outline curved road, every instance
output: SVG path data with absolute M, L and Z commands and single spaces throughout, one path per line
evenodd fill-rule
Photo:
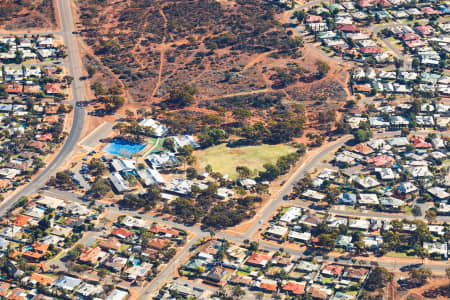
M 39 173 L 39 175 L 21 190 L 0 204 L 0 214 L 4 214 L 20 197 L 29 195 L 38 191 L 66 160 L 71 153 L 80 137 L 84 123 L 84 107 L 76 105 L 79 101 L 83 101 L 87 99 L 86 89 L 84 83 L 79 80 L 82 75 L 82 64 L 76 40 L 72 33 L 74 30 L 74 26 L 70 1 L 68 0 L 58 0 L 58 10 L 60 17 L 62 30 L 58 33 L 62 34 L 67 49 L 68 59 L 67 65 L 70 73 L 74 78 L 72 85 L 72 100 L 69 102 L 74 105 L 73 124 L 69 135 L 65 143 L 53 161 L 51 161 L 45 169 Z

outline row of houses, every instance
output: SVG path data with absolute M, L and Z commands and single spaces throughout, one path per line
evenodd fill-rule
M 271 253 L 263 250 L 257 251 L 250 251 L 246 247 L 217 240 L 209 240 L 179 269 L 180 274 L 193 279 L 200 278 L 207 284 L 211 286 L 222 287 L 226 285 L 247 287 L 250 292 L 280 293 L 295 297 L 308 294 L 314 299 L 356 299 L 357 294 L 346 292 L 350 286 L 356 287 L 363 283 L 369 274 L 370 268 L 357 266 L 326 263 L 321 263 L 293 257 L 285 253 Z M 225 253 L 219 261 L 216 257 L 218 252 Z M 286 277 L 279 277 L 280 272 L 284 272 Z
M 63 53 L 59 47 L 62 43 L 60 42 L 52 36 L 34 36 L 30 37 L 14 36 L 9 37 L 4 37 L 0 38 L 0 45 L 2 46 L 0 49 L 0 59 L 3 63 L 14 62 L 18 63 L 18 60 L 38 60 L 43 61 L 51 58 L 62 57 Z

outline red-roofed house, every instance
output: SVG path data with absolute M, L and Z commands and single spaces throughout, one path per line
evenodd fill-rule
M 1 179 L 0 182 L 0 191 L 6 191 L 6 190 L 10 185 L 10 180 L 6 179 Z
M 369 270 L 365 268 L 357 268 L 349 267 L 347 268 L 346 268 L 342 276 L 347 279 L 353 280 L 357 280 L 359 281 L 363 280 L 366 276 L 368 274 Z
M 39 137 L 35 138 L 39 141 L 50 141 L 52 138 L 52 134 L 50 133 L 45 133 L 47 134 L 39 135 Z
M 154 224 L 150 229 L 150 231 L 156 234 L 161 234 L 173 236 L 177 236 L 179 233 L 177 230 L 164 227 L 162 227 L 156 224 Z
M 386 0 L 374 0 L 373 2 L 377 4 L 380 4 L 381 6 L 386 8 L 387 7 L 392 7 L 392 4 Z
M 400 37 L 403 41 L 407 41 L 420 39 L 420 36 L 414 33 L 410 32 L 408 33 L 403 33 Z
M 410 138 L 410 142 L 417 148 L 432 148 L 432 145 L 430 143 L 426 142 L 424 138 L 420 137 L 414 137 L 414 136 Z
M 13 225 L 21 227 L 25 226 L 31 218 L 32 217 L 22 215 L 18 215 L 15 220 L 14 219 Z
M 266 265 L 271 258 L 268 256 L 264 254 L 257 253 L 255 252 L 249 257 L 246 263 L 250 265 L 252 265 L 262 267 Z
M 319 23 L 323 21 L 323 18 L 321 16 L 313 15 L 309 14 L 306 18 L 306 20 L 305 18 L 306 23 Z
M 277 288 L 277 283 L 275 280 L 263 279 L 259 284 L 259 289 L 268 292 L 276 292 Z
M 106 256 L 106 252 L 103 252 L 100 247 L 91 247 L 86 250 L 80 255 L 79 260 L 80 262 L 85 263 L 89 263 L 95 266 Z
M 363 154 L 364 155 L 365 155 L 369 154 L 373 152 L 373 149 L 366 145 L 367 144 L 360 143 L 351 148 L 351 151 Z
M 304 283 L 300 283 L 293 281 L 289 281 L 287 284 L 282 287 L 282 289 L 283 291 L 288 292 L 294 295 L 303 295 L 305 291 L 305 285 Z
M 133 232 L 130 231 L 124 228 L 118 228 L 113 231 L 112 231 L 111 235 L 115 236 L 121 239 L 128 240 L 132 239 L 134 236 Z
M 353 89 L 355 92 L 364 93 L 370 93 L 372 91 L 372 87 L 369 86 L 371 85 L 353 85 Z
M 157 239 L 153 239 L 149 244 L 149 247 L 159 250 L 161 250 L 165 247 L 170 243 L 170 240 L 168 239 L 155 238 Z
M 7 297 L 8 300 L 26 300 L 27 298 L 26 299 L 27 294 L 23 289 L 19 288 L 16 288 L 12 290 Z
M 37 141 L 32 141 L 28 146 L 32 148 L 36 149 L 40 150 L 38 149 L 44 150 L 46 148 L 47 144 L 43 142 Z
M 23 88 L 22 85 L 16 84 L 7 84 L 5 89 L 5 93 L 6 92 L 10 94 L 16 94 L 21 93 Z
M 421 10 L 424 14 L 433 15 L 440 15 L 441 13 L 441 12 L 436 10 L 431 7 L 422 7 Z
M 337 29 L 343 32 L 350 33 L 359 33 L 360 31 L 360 30 L 357 26 L 350 24 L 339 24 L 337 27 Z
M 335 265 L 329 264 L 331 265 L 328 265 L 324 266 L 321 272 L 323 275 L 337 278 L 337 277 L 341 276 L 342 272 L 343 272 L 344 268 L 343 266 Z
M 363 8 L 367 8 L 372 6 L 373 5 L 371 1 L 369 0 L 360 0 L 359 3 L 359 5 Z
M 46 86 L 46 93 L 49 94 L 62 94 L 62 90 L 61 85 L 60 83 L 47 83 Z
M 392 157 L 387 155 L 379 155 L 381 156 L 376 156 L 368 159 L 365 161 L 369 164 L 371 164 L 377 167 L 386 166 L 392 165 L 395 161 L 396 160 Z
M 419 40 L 412 40 L 410 41 L 406 41 L 405 44 L 410 48 L 415 48 L 422 47 L 426 45 L 423 41 Z
M 33 248 L 22 253 L 23 257 L 29 260 L 34 261 L 36 262 L 41 260 L 46 254 L 49 246 L 48 244 L 40 243 L 35 242 L 32 246 L 32 247 Z
M 381 47 L 377 46 L 370 46 L 366 47 L 362 47 L 360 48 L 360 52 L 363 54 L 371 54 L 369 55 L 375 54 L 379 54 L 383 52 Z
M 9 283 L 5 282 L 0 282 L 0 297 L 7 297 L 5 296 L 9 293 L 8 291 L 11 285 Z
M 414 27 L 416 31 L 423 36 L 426 36 L 434 34 L 435 31 L 433 27 L 429 25 L 421 25 L 421 26 Z

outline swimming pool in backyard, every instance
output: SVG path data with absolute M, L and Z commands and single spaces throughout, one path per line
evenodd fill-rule
M 127 141 L 123 139 L 116 138 L 111 141 L 103 150 L 103 152 L 107 152 L 111 154 L 117 155 L 130 158 L 133 155 L 143 150 L 146 146 L 145 144 L 140 144 L 128 141 Z

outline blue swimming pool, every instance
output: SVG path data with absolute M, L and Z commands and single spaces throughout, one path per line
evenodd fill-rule
M 131 261 L 133 265 L 138 266 L 139 266 L 143 263 L 137 258 L 133 258 Z
M 105 152 L 112 154 L 130 158 L 133 155 L 139 152 L 145 148 L 145 144 L 140 144 L 127 141 L 122 139 L 116 138 L 111 141 L 103 150 Z

